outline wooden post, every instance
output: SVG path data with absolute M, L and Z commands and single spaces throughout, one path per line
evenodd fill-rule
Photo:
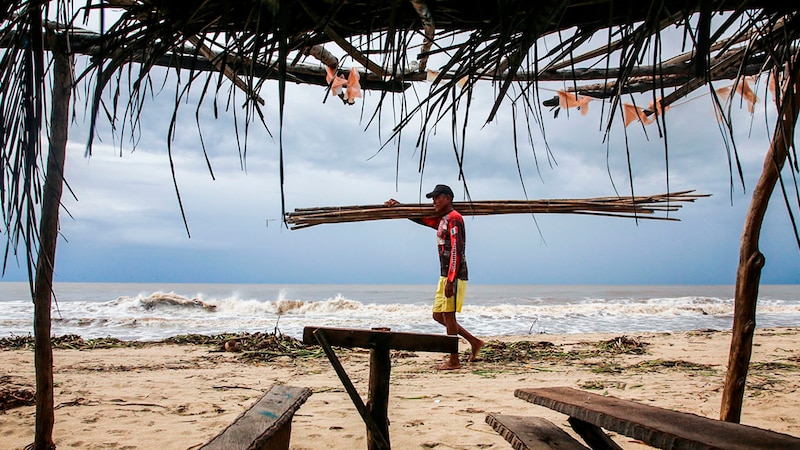
M 52 443 L 52 436 L 54 421 L 53 374 L 53 360 L 51 339 L 51 318 L 52 284 L 59 224 L 59 214 L 63 185 L 63 174 L 69 123 L 69 107 L 73 82 L 71 57 L 67 54 L 64 35 L 51 36 L 53 63 L 52 107 L 50 118 L 50 139 L 39 230 L 39 245 L 34 286 L 34 315 L 36 394 L 36 412 L 34 450 L 49 450 L 54 447 Z
M 368 400 L 367 405 L 368 411 L 377 427 L 385 439 L 388 445 L 390 445 L 388 413 L 388 403 L 391 365 L 389 344 L 385 340 L 376 342 L 375 347 L 370 350 L 370 366 Z M 367 437 L 368 450 L 383 450 L 383 447 L 376 442 L 371 431 L 368 428 Z M 389 450 L 390 447 L 385 448 Z
M 573 417 L 569 417 L 568 422 L 573 429 L 589 446 L 593 450 L 622 450 L 622 448 L 617 444 L 598 426 Z
M 753 336 L 756 325 L 756 307 L 761 271 L 765 262 L 764 255 L 759 251 L 758 244 L 763 219 L 770 199 L 787 157 L 788 145 L 793 139 L 800 101 L 800 67 L 796 58 L 790 67 L 789 78 L 786 82 L 775 130 L 771 144 L 765 159 L 761 175 L 755 188 L 743 229 L 740 248 L 740 256 L 735 289 L 735 306 L 733 327 L 727 372 L 723 392 L 720 416 L 721 420 L 738 423 L 740 419 L 747 374 L 752 351 Z

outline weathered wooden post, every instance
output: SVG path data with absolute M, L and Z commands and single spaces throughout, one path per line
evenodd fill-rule
M 756 307 L 761 271 L 764 265 L 765 259 L 758 246 L 763 219 L 771 196 L 787 157 L 789 143 L 793 139 L 800 101 L 800 67 L 796 57 L 790 67 L 789 78 L 782 93 L 778 119 L 771 144 L 764 161 L 762 172 L 754 191 L 743 229 L 740 248 L 740 256 L 735 289 L 735 306 L 733 327 L 727 372 L 724 387 L 720 415 L 721 420 L 738 423 L 740 420 L 747 374 L 752 351 L 753 336 L 756 325 Z
M 390 446 L 389 433 L 388 406 L 391 366 L 389 341 L 385 336 L 377 336 L 370 351 L 370 366 L 367 409 L 378 429 Z M 367 438 L 368 450 L 382 450 L 383 447 L 368 428 Z
M 39 229 L 39 245 L 33 294 L 34 308 L 35 359 L 36 381 L 36 410 L 34 450 L 48 450 L 52 448 L 52 435 L 54 423 L 53 372 L 53 360 L 51 338 L 51 319 L 52 287 L 59 222 L 59 214 L 63 185 L 64 166 L 69 124 L 69 109 L 73 80 L 72 61 L 67 52 L 66 36 L 62 34 L 50 34 L 50 40 L 53 58 L 53 74 L 52 103 L 50 119 L 50 134 L 47 163 Z

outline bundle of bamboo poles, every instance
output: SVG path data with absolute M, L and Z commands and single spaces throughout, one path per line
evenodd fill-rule
M 695 194 L 693 190 L 647 196 L 613 197 L 604 197 L 581 199 L 511 200 L 453 202 L 454 208 L 465 216 L 548 213 L 581 214 L 642 219 L 669 220 L 680 220 L 669 215 L 669 212 L 676 211 L 682 207 L 681 203 L 694 201 L 699 198 L 711 196 L 708 194 Z M 394 206 L 381 205 L 299 208 L 285 214 L 285 221 L 294 230 L 321 224 L 353 222 L 388 219 L 417 219 L 436 215 L 431 204 L 401 204 Z

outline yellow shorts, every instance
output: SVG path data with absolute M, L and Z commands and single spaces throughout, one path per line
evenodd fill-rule
M 434 300 L 433 312 L 461 312 L 462 307 L 467 285 L 467 281 L 465 280 L 457 279 L 455 298 L 453 297 L 445 298 L 445 288 L 447 280 L 447 277 L 440 277 Z

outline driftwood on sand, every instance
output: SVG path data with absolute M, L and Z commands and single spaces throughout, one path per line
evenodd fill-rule
M 647 196 L 613 197 L 604 197 L 580 199 L 507 200 L 453 202 L 454 208 L 465 216 L 512 214 L 555 213 L 583 214 L 642 219 L 671 220 L 680 220 L 668 214 L 681 208 L 683 202 L 693 202 L 699 198 L 711 196 L 707 194 L 696 194 L 693 190 Z M 285 219 L 292 229 L 299 229 L 321 224 L 353 222 L 388 219 L 412 219 L 432 216 L 435 212 L 431 204 L 400 204 L 390 207 L 381 205 L 298 208 L 286 214 Z

